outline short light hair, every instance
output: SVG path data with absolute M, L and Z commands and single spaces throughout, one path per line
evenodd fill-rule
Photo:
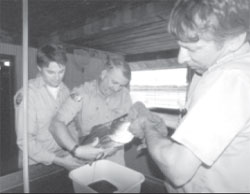
M 250 11 L 249 7 L 250 1 L 248 0 L 179 0 L 176 4 L 171 13 L 169 22 L 168 29 L 171 34 L 175 35 L 178 40 L 185 42 L 195 42 L 202 38 L 202 39 L 215 41 L 219 43 L 223 43 L 226 40 L 236 36 L 242 33 L 248 33 L 249 29 Z
M 51 62 L 55 62 L 64 66 L 67 64 L 67 58 L 66 53 L 64 49 L 61 45 L 49 44 L 48 44 L 38 49 L 37 54 L 37 65 L 40 67 L 48 67 L 49 63 Z
M 116 68 L 120 69 L 122 72 L 124 77 L 126 77 L 130 82 L 131 78 L 131 69 L 129 65 L 126 61 L 119 59 L 112 59 L 108 57 L 107 61 L 106 66 L 107 71 L 109 71 Z

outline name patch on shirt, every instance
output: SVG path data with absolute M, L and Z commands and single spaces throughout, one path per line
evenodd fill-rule
M 70 96 L 74 101 L 79 102 L 82 100 L 82 96 L 77 93 L 71 93 Z
M 17 96 L 15 101 L 17 106 L 21 104 L 23 97 L 22 93 L 19 93 Z

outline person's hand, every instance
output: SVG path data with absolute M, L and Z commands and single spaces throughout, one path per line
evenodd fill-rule
M 104 152 L 103 158 L 109 157 L 115 154 L 118 150 L 122 149 L 122 145 L 121 147 L 114 147 L 106 148 Z
M 142 102 L 138 101 L 139 102 L 134 103 L 130 109 L 128 115 L 128 119 L 133 122 L 135 120 L 139 117 L 147 117 L 148 113 L 149 115 L 149 111 L 146 107 Z
M 70 171 L 79 167 L 85 164 L 86 163 L 82 161 L 76 158 L 75 158 L 69 154 L 67 155 L 62 156 L 64 157 L 60 157 L 56 156 L 54 160 L 54 163 L 65 168 Z
M 96 138 L 94 141 L 89 144 L 79 146 L 75 151 L 75 156 L 78 158 L 86 160 L 94 160 L 104 154 L 104 150 L 100 147 L 98 146 L 99 142 L 99 138 Z
M 168 135 L 168 131 L 164 121 L 163 120 L 163 119 L 156 115 L 150 112 L 147 116 L 141 116 L 137 118 L 134 122 L 132 122 L 129 128 L 130 132 L 134 134 L 137 137 L 141 139 L 144 139 L 145 134 L 145 130 L 153 130 L 159 133 L 163 136 L 167 136 Z
M 131 123 L 129 130 L 132 133 L 137 137 L 141 139 L 145 138 L 144 137 L 144 131 L 145 125 L 146 123 L 149 127 L 151 125 L 148 125 L 152 123 L 156 123 L 160 120 L 159 119 L 154 117 L 153 113 L 149 111 L 143 103 L 138 101 L 139 102 L 134 103 L 130 109 L 129 114 L 128 112 L 128 117 Z
M 147 121 L 146 119 L 143 126 L 144 128 L 144 130 L 152 130 L 158 133 L 163 137 L 166 137 L 168 134 L 168 130 L 166 125 L 163 119 L 155 114 L 151 113 L 150 117 L 148 117 Z
M 104 149 L 104 153 L 102 157 L 99 159 L 102 159 L 113 155 L 120 149 L 121 149 L 122 146 L 123 145 L 117 142 L 114 142 L 110 137 L 109 135 L 105 136 L 100 139 L 100 144 L 103 149 Z
M 145 139 L 141 139 L 141 144 L 137 145 L 136 151 L 137 150 L 139 152 L 143 151 L 142 150 L 147 148 L 146 139 L 144 138 Z
M 136 137 L 140 139 L 143 139 L 144 137 L 144 131 L 145 125 L 147 118 L 145 117 L 140 117 L 136 119 L 135 119 L 131 124 L 129 128 L 129 131 Z

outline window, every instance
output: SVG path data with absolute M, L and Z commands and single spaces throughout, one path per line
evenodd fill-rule
M 141 71 L 132 71 L 132 78 L 130 86 L 131 91 L 131 95 L 133 102 L 140 101 L 144 103 L 148 108 L 159 108 L 176 109 L 180 109 L 184 106 L 186 98 L 186 92 L 188 83 L 187 82 L 187 68 L 179 68 L 177 69 L 151 70 Z

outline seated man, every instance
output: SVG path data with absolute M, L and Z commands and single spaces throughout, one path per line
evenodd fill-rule
M 82 161 L 72 157 L 69 153 L 63 150 L 55 141 L 49 130 L 49 127 L 52 119 L 61 105 L 67 98 L 69 95 L 69 90 L 62 81 L 65 73 L 67 60 L 66 54 L 62 48 L 56 45 L 46 45 L 37 51 L 37 65 L 39 72 L 38 76 L 34 79 L 29 80 L 28 87 L 28 138 L 29 160 L 29 164 L 32 165 L 39 163 L 49 165 L 53 163 L 64 167 L 70 170 L 81 165 Z M 21 89 L 16 94 L 14 98 L 16 122 L 17 144 L 19 148 L 19 167 L 23 166 L 22 165 L 23 137 L 23 123 L 24 119 L 23 108 L 23 90 Z M 87 145 L 85 149 L 91 149 L 91 145 Z M 101 150 L 96 150 L 97 155 Z
M 93 126 L 109 122 L 127 113 L 131 107 L 132 103 L 128 88 L 131 77 L 131 71 L 128 64 L 119 60 L 109 60 L 109 63 L 106 69 L 101 72 L 100 79 L 88 82 L 73 90 L 70 96 L 59 110 L 57 115 L 52 122 L 51 131 L 59 145 L 72 152 L 76 157 L 85 159 L 85 154 L 78 142 L 71 138 L 68 131 L 67 126 L 74 118 L 77 118 L 79 127 L 79 138 L 87 135 L 90 133 Z M 123 165 L 125 164 L 124 157 L 124 151 L 122 148 L 109 159 Z

